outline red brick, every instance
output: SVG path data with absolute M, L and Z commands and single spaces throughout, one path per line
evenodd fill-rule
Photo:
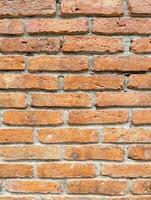
M 38 138 L 40 142 L 48 144 L 51 143 L 94 143 L 98 142 L 99 137 L 98 135 L 98 131 L 95 129 L 89 129 L 71 128 L 66 128 L 64 129 L 40 129 L 39 131 Z
M 87 111 L 83 110 L 71 111 L 69 112 L 69 116 L 68 123 L 74 125 L 72 124 L 78 125 L 83 124 L 87 125 L 92 124 L 109 124 L 122 123 L 126 123 L 128 120 L 128 112 L 125 110 L 91 110 Z
M 114 146 L 98 145 L 86 145 L 82 146 L 78 145 L 80 146 L 69 146 L 65 147 L 64 155 L 64 159 L 69 160 L 105 160 L 118 161 L 122 161 L 124 158 L 124 152 L 123 148 Z
M 68 193 L 79 194 L 95 194 L 112 195 L 122 195 L 126 194 L 128 189 L 128 185 L 126 181 L 110 180 L 96 179 L 94 180 L 90 179 L 86 179 L 84 180 L 72 180 L 67 182 L 67 189 Z
M 87 1 L 79 0 L 62 0 L 61 3 L 61 7 L 62 15 L 93 15 L 110 16 L 119 16 L 123 15 L 123 5 L 122 0 L 116 0 L 112 1 L 108 0 L 95 0 L 95 2 L 92 0 Z
M 0 19 L 0 34 L 5 34 L 14 35 L 18 35 L 23 34 L 24 30 L 23 21 L 18 19 Z
M 74 93 L 76 94 L 70 93 L 64 93 L 56 94 L 58 93 L 52 94 L 46 93 L 42 94 L 38 93 L 40 94 L 35 93 L 37 94 L 32 94 L 32 106 L 39 107 L 91 107 L 92 105 L 92 95 L 84 93 Z
M 25 93 L 19 93 L 15 92 L 17 93 L 10 92 L 8 93 L 0 92 L 0 107 L 3 108 L 25 108 L 26 106 L 26 98 L 25 100 L 26 96 Z
M 49 33 L 54 34 L 52 33 L 59 34 L 75 34 L 86 33 L 88 30 L 87 20 L 84 18 L 78 19 L 31 19 L 28 24 L 27 27 L 27 32 L 33 34 L 45 33 Z
M 151 124 L 151 110 L 136 110 L 134 111 L 133 112 L 132 123 L 137 125 L 142 124 Z
M 11 71 L 18 70 L 24 70 L 25 68 L 24 61 L 24 57 L 20 56 L 0 56 L 0 71 L 3 70 L 13 70 Z
M 129 0 L 129 6 L 130 14 L 133 16 L 151 16 L 151 7 L 150 0 L 144 0 L 146 1 L 142 0 L 137 1 L 135 0 Z
M 101 169 L 101 175 L 105 176 L 116 177 L 121 177 L 126 178 L 130 177 L 131 178 L 142 177 L 146 178 L 147 177 L 151 177 L 151 165 L 149 164 L 140 163 L 134 164 L 127 163 L 123 164 L 102 164 Z
M 93 32 L 96 33 L 109 35 L 114 34 L 120 35 L 124 35 L 135 34 L 133 35 L 140 34 L 150 34 L 151 32 L 151 19 L 135 18 L 95 18 L 93 24 Z
M 97 93 L 96 96 L 96 106 L 101 107 L 123 107 L 127 106 L 132 107 L 140 107 L 151 106 L 151 93 L 149 92 L 104 92 L 100 93 Z
M 4 38 L 0 40 L 0 51 L 5 52 L 40 52 L 58 52 L 60 47 L 60 40 L 57 38 L 53 38 L 39 37 L 35 37 L 21 38 L 18 37 L 14 38 Z
M 16 193 L 42 193 L 46 194 L 51 193 L 61 193 L 61 184 L 59 182 L 53 181 L 34 180 L 11 180 L 6 182 L 6 191 Z
M 134 160 L 151 160 L 151 146 L 150 144 L 147 144 L 143 145 L 130 145 L 128 151 L 128 157 Z
M 151 76 L 150 74 L 142 75 L 144 74 L 140 74 L 138 75 L 134 74 L 130 76 L 129 79 L 128 87 L 134 89 L 151 89 Z
M 15 126 L 18 125 L 32 126 L 33 125 L 58 125 L 63 123 L 63 119 L 62 118 L 63 112 L 59 111 L 55 111 L 41 110 L 31 110 L 29 111 L 8 111 L 4 112 L 3 116 L 3 120 L 4 124 L 15 125 Z
M 5 160 L 11 161 L 20 160 L 55 160 L 59 160 L 61 157 L 61 153 L 60 155 L 61 150 L 59 146 L 45 146 L 35 145 L 31 146 L 25 145 L 27 146 L 6 146 L 0 147 L 0 156 Z
M 58 88 L 57 83 L 58 82 L 57 77 L 48 75 L 43 75 L 25 74 L 0 74 L 0 88 L 3 89 L 34 89 L 51 90 L 55 90 Z
M 78 75 L 74 76 L 67 76 L 64 78 L 63 85 L 64 90 L 95 90 L 112 89 L 116 90 L 118 89 L 122 89 L 124 85 L 124 77 L 119 75 L 120 76 L 115 75 L 111 75 L 93 76 L 87 76 Z
M 141 180 L 132 180 L 132 182 L 131 189 L 132 193 L 137 194 L 146 194 L 150 195 L 151 193 L 151 180 L 143 180 L 139 179 Z
M 0 8 L 1 8 L 0 12 L 0 16 L 3 17 L 8 17 L 6 16 L 13 17 L 31 16 L 52 16 L 55 12 L 55 0 L 32 0 L 32 2 L 31 4 L 31 0 L 19 1 L 18 0 L 8 1 L 2 0 L 0 3 Z
M 129 56 L 104 56 L 100 55 L 102 56 L 95 56 L 94 59 L 93 63 L 94 67 L 94 71 L 103 71 L 101 72 L 108 71 L 106 72 L 111 71 L 127 72 L 132 71 L 132 72 L 151 71 L 151 58 L 146 56 L 139 56 L 135 55 Z
M 22 129 L 0 129 L 0 143 L 8 144 L 9 143 L 33 143 L 33 129 L 24 129 L 20 128 Z
M 102 137 L 102 142 L 105 143 L 151 143 L 151 131 L 150 129 L 142 128 L 128 128 L 130 129 L 122 128 L 103 128 Z
M 79 72 L 88 70 L 88 57 L 84 56 L 39 56 L 35 57 L 29 57 L 29 63 L 28 70 L 31 71 L 58 71 L 65 72 L 63 71 Z
M 78 196 L 73 196 L 69 195 L 69 196 L 64 195 L 66 196 L 60 195 L 61 196 L 57 195 L 58 196 L 55 195 L 51 196 L 42 198 L 45 200 L 100 200 L 100 198 L 98 197 L 91 197 L 83 196 L 85 197 L 77 195 L 79 196 L 77 197 Z
M 15 163 L 17 164 L 5 163 L 0 163 L 0 177 L 3 178 L 10 178 L 25 177 L 32 177 L 33 169 L 32 165 L 28 164 L 21 164 Z
M 63 52 L 80 52 L 97 53 L 110 53 L 123 52 L 123 40 L 120 38 L 113 38 L 105 36 L 65 36 L 64 41 L 63 48 Z
M 94 177 L 96 172 L 95 171 L 95 165 L 94 165 L 90 163 L 83 164 L 81 163 L 63 163 L 59 162 L 61 163 L 47 163 L 39 164 L 37 167 L 37 171 L 38 177 L 49 178 L 79 178 Z
M 144 38 L 140 38 L 134 39 L 131 41 L 131 48 L 132 52 L 137 53 L 151 53 L 151 38 L 147 38 L 148 37 Z

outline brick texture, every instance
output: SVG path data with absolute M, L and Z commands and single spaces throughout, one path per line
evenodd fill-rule
M 151 0 L 0 0 L 0 200 L 151 200 Z

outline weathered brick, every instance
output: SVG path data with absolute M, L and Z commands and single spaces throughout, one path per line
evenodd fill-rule
M 2 38 L 0 41 L 0 51 L 5 52 L 28 52 L 26 53 L 35 52 L 58 52 L 60 47 L 60 41 L 58 38 L 38 37 L 40 38 L 36 37 L 21 38 L 17 37 L 15 38 Z
M 60 182 L 52 181 L 36 180 L 13 180 L 9 181 L 6 181 L 6 191 L 16 193 L 45 193 L 43 194 L 52 193 L 61 193 L 61 186 Z
M 24 70 L 25 68 L 24 61 L 24 57 L 20 56 L 0 56 L 0 71 L 3 70 L 13 70 L 11 71 L 20 70 Z
M 151 184 L 151 180 L 148 179 L 144 180 L 138 179 L 140 180 L 132 180 L 132 182 L 131 189 L 132 193 L 137 194 L 146 194 L 150 195 L 151 193 L 151 186 L 150 188 Z
M 61 157 L 61 150 L 59 146 L 44 146 L 36 145 L 31 146 L 25 145 L 27 146 L 6 146 L 0 147 L 0 156 L 5 160 L 13 160 L 11 161 L 18 160 L 53 160 L 59 160 Z
M 135 34 L 133 35 L 140 34 L 145 34 L 143 35 L 150 34 L 151 32 L 151 19 L 135 18 L 95 18 L 93 24 L 93 32 L 96 33 L 110 35 L 115 34 L 120 35 L 124 35 Z
M 6 144 L 11 143 L 33 143 L 33 129 L 25 129 L 22 128 L 18 129 L 0 129 L 0 143 Z
M 33 171 L 32 173 L 33 169 L 32 165 L 28 164 L 21 164 L 15 163 L 17 164 L 5 163 L 0 163 L 0 177 L 3 178 L 13 178 L 17 177 L 15 178 L 20 177 L 32 177 Z
M 151 160 L 151 146 L 150 144 L 147 144 L 143 145 L 130 145 L 128 151 L 128 157 L 135 160 Z
M 105 36 L 65 36 L 64 41 L 63 48 L 63 52 L 79 52 L 96 53 L 110 53 L 123 52 L 123 40 L 120 38 L 113 38 Z
M 100 198 L 98 197 L 89 197 L 85 196 L 84 197 L 82 196 L 78 196 L 80 195 L 76 196 L 74 196 L 68 195 L 70 196 L 64 195 L 66 196 L 60 195 L 61 196 L 57 195 L 59 196 L 54 195 L 53 196 L 45 197 L 44 196 L 44 200 L 100 200 Z
M 104 200 L 150 200 L 150 196 L 144 195 L 145 196 L 140 195 L 142 196 L 138 195 L 127 195 L 129 196 L 121 197 L 116 197 L 118 196 L 114 197 L 108 197 Z M 101 200 L 103 200 L 102 198 Z
M 126 123 L 128 120 L 128 112 L 125 110 L 91 110 L 87 111 L 83 110 L 71 111 L 69 112 L 69 116 L 68 123 L 71 124 L 78 124 L 76 125 L 85 124 L 85 125 L 92 124 L 109 124 L 122 123 Z
M 143 124 L 151 124 L 151 110 L 135 110 L 134 112 L 133 110 L 132 123 L 136 125 Z
M 19 0 L 15 0 L 11 1 L 7 0 L 3 0 L 1 1 L 0 2 L 0 8 L 1 8 L 0 12 L 0 16 L 3 17 L 8 17 L 6 16 L 13 17 L 31 16 L 52 16 L 55 12 L 55 0 L 32 0 L 32 4 L 30 0 L 21 1 Z
M 134 89 L 151 89 L 151 76 L 150 74 L 142 75 L 144 74 L 140 74 L 138 75 L 134 74 L 129 77 L 128 87 Z
M 44 75 L 26 74 L 0 74 L 0 89 L 34 89 L 51 90 L 56 90 L 58 87 L 58 83 L 57 77 L 49 75 Z
M 122 161 L 124 158 L 124 152 L 123 148 L 114 146 L 112 145 L 108 146 L 104 145 L 86 145 L 82 146 L 69 146 L 65 147 L 64 155 L 64 159 L 69 160 L 105 160 L 118 161 Z
M 14 35 L 18 35 L 23 34 L 24 30 L 23 21 L 19 19 L 0 19 L 0 34 L 5 34 Z
M 54 34 L 52 33 L 59 34 L 79 34 L 86 33 L 88 30 L 87 19 L 83 18 L 79 19 L 31 19 L 28 24 L 27 27 L 27 32 L 33 34 L 45 33 L 49 33 Z
M 151 177 L 151 166 L 150 164 L 138 163 L 140 164 L 126 163 L 124 164 L 102 164 L 101 169 L 101 175 L 105 176 L 116 177 L 121 177 L 126 178 L 130 177 L 131 178 L 142 177 L 146 178 L 147 177 Z
M 151 16 L 151 7 L 150 0 L 144 0 L 146 1 L 142 0 L 137 1 L 135 0 L 129 0 L 129 6 L 130 14 L 133 16 Z
M 110 180 L 96 179 L 94 180 L 90 179 L 86 179 L 84 180 L 69 180 L 67 183 L 67 189 L 68 193 L 79 194 L 95 194 L 112 195 L 122 195 L 126 194 L 128 189 L 128 185 L 126 181 Z
M 59 111 L 55 111 L 41 110 L 32 110 L 28 111 L 8 111 L 4 112 L 3 117 L 3 121 L 5 124 L 14 125 L 23 125 L 27 126 L 38 125 L 58 125 L 63 123 L 63 119 L 62 118 L 63 112 Z
M 74 76 L 67 76 L 64 78 L 63 85 L 64 90 L 99 90 L 112 89 L 116 90 L 118 89 L 122 89 L 124 85 L 124 77 L 119 75 L 120 76 L 114 75 L 108 75 L 96 76 L 98 75 L 92 76 L 87 76 L 78 75 Z
M 26 94 L 24 93 L 10 92 L 8 93 L 0 92 L 0 107 L 3 108 L 25 108 L 26 106 Z
M 103 128 L 102 137 L 102 142 L 105 143 L 151 143 L 151 131 L 150 129 L 142 128 L 128 128 L 130 129 L 122 128 Z
M 17 194 L 16 198 L 14 195 L 12 198 L 12 194 L 11 196 L 2 196 L 1 195 L 0 200 L 39 200 L 39 198 L 37 197 L 28 197 L 18 196 Z
M 66 128 L 64 129 L 40 129 L 39 131 L 38 138 L 40 142 L 48 144 L 51 143 L 94 143 L 98 142 L 99 137 L 98 135 L 98 131 L 95 129 L 89 129 L 71 128 Z
M 137 53 L 151 53 L 151 38 L 147 38 L 148 37 L 144 38 L 140 38 L 134 39 L 131 41 L 131 48 L 132 52 Z
M 149 92 L 104 92 L 100 93 L 97 93 L 96 96 L 96 106 L 101 107 L 122 107 L 126 106 L 133 107 L 140 107 L 151 106 L 151 93 Z
M 106 72 L 111 71 L 128 72 L 133 71 L 131 72 L 151 71 L 151 58 L 146 56 L 140 56 L 136 55 L 128 56 L 104 56 L 100 55 L 102 56 L 95 56 L 94 58 L 93 65 L 94 71 L 98 71 L 96 72 L 103 71 L 101 72 L 108 71 Z
M 123 15 L 123 4 L 122 0 L 116 0 L 112 1 L 108 0 L 95 0 L 95 2 L 92 0 L 87 1 L 79 0 L 62 0 L 61 3 L 61 9 L 62 15 L 93 15 L 110 16 L 119 16 Z
M 84 93 L 74 93 L 76 94 L 70 93 L 66 93 L 56 94 L 58 93 L 52 94 L 46 93 L 42 94 L 38 93 L 40 94 L 35 93 L 37 94 L 32 94 L 32 106 L 39 107 L 91 107 L 92 105 L 92 95 Z
M 96 172 L 95 165 L 90 163 L 83 164 L 81 163 L 63 163 L 59 162 L 61 163 L 47 163 L 39 164 L 37 167 L 37 171 L 38 177 L 49 178 L 79 178 L 90 177 L 94 177 Z
M 84 56 L 38 56 L 34 57 L 30 57 L 29 60 L 28 70 L 31 71 L 56 71 L 67 72 L 65 71 L 78 72 L 78 71 L 80 72 L 88 70 L 88 57 Z

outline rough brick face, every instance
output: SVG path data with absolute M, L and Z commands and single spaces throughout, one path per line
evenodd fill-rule
M 151 17 L 151 0 L 0 0 L 0 200 L 151 200 Z

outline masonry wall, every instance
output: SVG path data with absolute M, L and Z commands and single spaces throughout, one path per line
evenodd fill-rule
M 43 0 L 0 0 L 0 7 L 0 200 L 151 200 L 151 63 L 151 0 Z

